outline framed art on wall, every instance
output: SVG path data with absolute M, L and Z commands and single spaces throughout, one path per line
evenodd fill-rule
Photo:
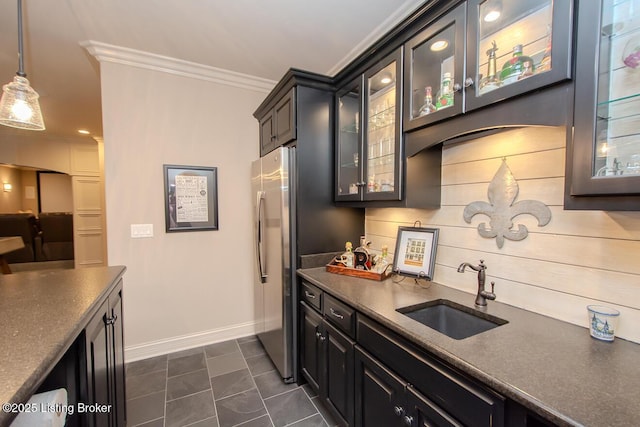
M 432 280 L 434 268 L 439 229 L 435 228 L 409 227 L 398 227 L 398 232 L 394 257 L 393 271 L 398 274 Z
M 165 213 L 166 232 L 187 231 L 218 230 L 217 172 L 217 167 L 206 167 L 171 165 L 164 165 Z

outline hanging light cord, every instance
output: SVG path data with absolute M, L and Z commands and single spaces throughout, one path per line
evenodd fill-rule
M 24 71 L 23 46 L 22 16 L 22 0 L 17 0 L 18 24 L 18 62 L 19 68 L 16 74 L 21 77 L 26 77 L 26 73 Z

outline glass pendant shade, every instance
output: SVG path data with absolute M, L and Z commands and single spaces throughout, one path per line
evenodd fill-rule
M 39 96 L 37 92 L 30 87 L 29 82 L 26 78 L 15 75 L 13 81 L 3 86 L 3 93 L 0 102 L 0 124 L 16 128 L 32 130 L 44 130 L 45 127 L 38 100 Z
M 29 82 L 26 78 L 23 61 L 24 56 L 23 49 L 22 14 L 22 0 L 17 0 L 18 34 L 18 70 L 12 82 L 3 86 L 3 92 L 0 101 L 0 124 L 11 127 L 29 130 L 44 130 L 45 128 L 43 119 L 38 100 L 39 96 L 37 92 L 31 88 Z

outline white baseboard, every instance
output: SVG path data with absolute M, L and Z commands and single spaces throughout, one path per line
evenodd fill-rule
M 180 336 L 125 347 L 125 362 L 127 363 L 152 357 L 201 346 L 248 336 L 255 335 L 256 327 L 256 322 L 248 322 L 242 324 L 232 325 L 227 327 Z

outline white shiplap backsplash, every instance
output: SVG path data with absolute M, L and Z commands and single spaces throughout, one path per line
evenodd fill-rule
M 588 323 L 586 305 L 591 304 L 604 304 L 622 311 L 616 336 L 640 343 L 640 212 L 564 211 L 563 206 L 566 137 L 564 128 L 538 128 L 530 127 L 507 130 L 498 134 L 444 147 L 442 159 L 442 203 L 439 209 L 409 209 L 367 208 L 366 213 L 366 234 L 375 250 L 387 244 L 391 253 L 394 249 L 398 226 L 410 226 L 420 220 L 422 227 L 436 227 L 440 229 L 434 281 L 475 295 L 477 288 L 474 272 L 456 273 L 457 266 L 463 262 L 477 263 L 483 258 L 487 266 L 487 283 L 494 281 L 498 301 L 585 327 Z M 552 217 L 548 225 L 540 228 L 532 215 L 522 215 L 514 218 L 514 226 L 525 224 L 530 234 L 522 241 L 505 240 L 503 248 L 497 248 L 495 239 L 483 238 L 477 232 L 478 223 L 490 221 L 485 215 L 476 215 L 469 225 L 463 220 L 463 211 L 466 205 L 477 200 L 487 200 L 487 188 L 504 157 L 519 186 L 518 200 L 540 200 L 551 209 Z

